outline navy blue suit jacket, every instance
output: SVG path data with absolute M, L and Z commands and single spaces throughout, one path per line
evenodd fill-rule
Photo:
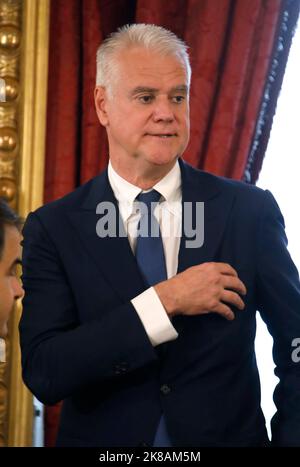
M 46 404 L 52 404 L 64 399 L 57 445 L 69 446 L 124 446 L 151 445 L 160 415 L 163 409 L 172 442 L 176 446 L 255 446 L 268 444 L 264 418 L 260 406 L 260 385 L 254 350 L 256 309 L 260 311 L 274 339 L 274 358 L 280 382 L 274 394 L 278 410 L 272 424 L 274 445 L 300 445 L 300 364 L 291 360 L 293 338 L 300 337 L 300 290 L 298 274 L 286 248 L 283 218 L 271 194 L 255 187 L 199 171 L 180 160 L 183 202 L 205 201 L 205 239 L 202 248 L 186 248 L 184 234 L 180 246 L 178 272 L 197 264 L 213 261 L 227 262 L 235 268 L 247 288 L 246 308 L 243 312 L 235 310 L 235 320 L 231 322 L 214 313 L 191 316 L 178 315 L 172 321 L 180 336 L 154 349 L 130 300 L 146 289 L 127 238 L 99 238 L 96 234 L 96 205 L 103 200 L 117 204 L 109 184 L 106 171 L 64 198 L 49 204 L 30 214 L 24 228 L 23 281 L 26 294 L 23 301 L 24 309 L 20 325 L 23 373 L 24 381 L 37 398 Z

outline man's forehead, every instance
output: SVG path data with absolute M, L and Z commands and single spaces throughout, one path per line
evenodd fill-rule
M 130 95 L 133 95 L 132 96 L 144 93 L 148 93 L 155 94 L 159 92 L 160 88 L 156 87 L 139 85 L 140 86 L 136 86 L 130 90 Z M 170 93 L 174 93 L 179 92 L 177 93 L 187 94 L 188 92 L 188 86 L 185 84 L 179 84 L 174 86 L 173 86 L 168 90 Z
M 179 55 L 168 53 L 161 53 L 154 50 L 150 50 L 146 48 L 139 47 L 137 48 L 130 48 L 118 53 L 115 57 L 118 64 L 120 66 L 142 74 L 153 73 L 156 71 L 163 69 L 170 73 L 186 73 L 186 65 L 183 59 Z
M 21 243 L 22 235 L 16 226 L 9 225 L 5 225 L 5 239 L 4 243 L 5 249 L 8 249 L 16 252 L 20 252 L 19 251 L 21 247 Z
M 0 265 L 2 272 L 3 270 L 7 271 L 10 268 L 15 264 L 21 263 L 21 242 L 22 236 L 17 227 L 9 225 L 5 225 L 5 237 L 3 250 L 2 255 L 0 261 Z
M 184 61 L 175 55 L 167 54 L 163 54 L 140 47 L 125 50 L 121 55 L 120 51 L 117 55 L 118 60 L 115 63 L 115 78 L 114 82 L 116 86 L 115 92 L 120 92 L 130 96 L 137 94 L 143 90 L 153 92 L 157 92 L 161 91 L 165 93 L 180 92 L 187 95 L 189 91 L 189 76 Z

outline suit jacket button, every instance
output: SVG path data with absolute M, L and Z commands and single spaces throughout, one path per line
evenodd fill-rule
M 125 362 L 121 362 L 120 364 L 116 364 L 114 368 L 115 375 L 116 374 L 120 374 L 125 373 L 127 372 L 129 367 L 127 363 Z
M 164 395 L 166 395 L 170 393 L 171 392 L 171 388 L 166 384 L 163 384 L 160 388 L 161 393 Z
M 120 364 L 120 368 L 122 372 L 127 372 L 129 368 L 129 366 L 127 362 L 121 362 Z

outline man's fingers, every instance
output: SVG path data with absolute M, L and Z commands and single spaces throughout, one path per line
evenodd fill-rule
M 190 269 L 202 271 L 210 272 L 213 271 L 216 273 L 223 274 L 225 275 L 238 277 L 237 271 L 233 268 L 230 264 L 221 262 L 208 262 L 206 263 L 202 263 L 192 267 Z
M 218 271 L 222 274 L 231 276 L 235 276 L 237 277 L 238 275 L 236 271 L 232 266 L 227 263 L 223 263 L 222 262 L 218 263 L 211 263 L 213 264 L 217 267 Z
M 246 295 L 247 291 L 245 286 L 243 282 L 237 277 L 225 276 L 224 274 L 223 281 L 223 285 L 225 289 L 228 289 L 233 290 L 238 293 L 244 295 Z
M 240 310 L 242 310 L 246 307 L 243 301 L 240 296 L 236 293 L 231 291 L 225 290 L 224 291 L 221 297 L 222 302 L 220 302 L 216 308 L 212 311 L 219 314 L 225 318 L 226 319 L 231 321 L 236 317 L 230 307 L 227 303 L 233 306 L 234 306 Z
M 227 290 L 224 290 L 221 296 L 221 299 L 222 301 L 230 304 L 241 310 L 245 309 L 245 305 L 243 301 L 239 295 L 235 292 Z
M 221 303 L 215 308 L 214 312 L 218 313 L 219 314 L 226 319 L 231 321 L 235 318 L 234 314 L 230 308 L 230 307 L 223 303 Z

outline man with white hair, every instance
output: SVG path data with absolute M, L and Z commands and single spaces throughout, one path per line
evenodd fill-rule
M 189 141 L 189 95 L 191 72 L 186 45 L 171 32 L 154 25 L 137 24 L 123 27 L 103 42 L 97 53 L 96 111 L 100 122 L 106 128 L 109 145 L 109 165 L 107 170 L 69 195 L 30 214 L 24 229 L 23 279 L 25 288 L 24 311 L 20 325 L 24 382 L 43 403 L 51 404 L 64 399 L 57 445 L 63 446 L 267 446 L 269 442 L 260 403 L 260 387 L 254 349 L 256 309 L 259 309 L 274 338 L 274 357 L 280 381 L 274 396 L 278 411 L 272 423 L 274 445 L 300 445 L 300 373 L 299 366 L 291 357 L 293 339 L 300 335 L 300 289 L 297 271 L 286 249 L 283 220 L 277 205 L 270 193 L 242 183 L 221 178 L 194 169 L 181 159 Z

